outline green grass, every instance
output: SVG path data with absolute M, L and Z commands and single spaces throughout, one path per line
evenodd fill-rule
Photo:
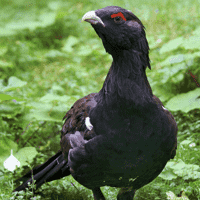
M 159 64 L 169 56 L 177 53 L 192 54 L 198 50 L 188 50 L 180 49 L 163 54 L 159 54 L 159 49 L 169 41 L 181 36 L 187 37 L 199 26 L 200 10 L 199 1 L 195 0 L 177 1 L 171 1 L 167 0 L 161 1 L 156 0 L 152 1 L 143 0 L 129 1 L 107 1 L 97 2 L 93 0 L 85 2 L 73 1 L 33 1 L 29 3 L 23 0 L 18 1 L 0 1 L 0 26 L 0 34 L 0 89 L 6 94 L 16 99 L 20 99 L 18 104 L 10 100 L 4 101 L 0 109 L 0 140 L 7 138 L 4 154 L 0 154 L 1 164 L 5 155 L 9 157 L 10 147 L 14 148 L 15 152 L 25 147 L 35 147 L 39 154 L 29 163 L 33 167 L 44 162 L 60 148 L 58 131 L 62 128 L 62 118 L 76 100 L 90 93 L 100 91 L 112 60 L 110 55 L 106 54 L 100 40 L 89 24 L 79 22 L 85 12 L 111 5 L 117 5 L 130 10 L 139 17 L 146 27 L 146 34 L 152 50 L 150 54 L 152 70 L 146 70 L 154 92 L 161 95 L 158 86 L 162 86 L 161 90 L 168 91 L 171 96 L 194 89 L 196 85 L 191 76 L 186 76 L 175 84 L 171 79 L 162 84 L 163 77 L 159 70 L 164 69 L 170 73 L 172 66 L 163 66 Z M 170 166 L 166 167 L 162 176 L 157 177 L 154 181 L 137 191 L 135 199 L 146 200 L 167 199 L 166 192 L 172 191 L 176 196 L 183 190 L 191 200 L 200 200 L 200 178 L 186 176 L 190 174 L 199 174 L 200 169 L 195 165 L 200 166 L 199 152 L 200 148 L 199 137 L 199 118 L 200 114 L 198 110 L 191 110 L 188 114 L 180 111 L 173 112 L 179 127 L 177 155 L 173 161 L 177 163 L 184 162 L 186 171 L 179 169 L 180 173 Z M 23 194 L 21 199 L 50 199 L 54 200 L 69 199 L 92 199 L 91 191 L 79 184 L 71 176 L 45 184 L 38 190 L 43 195 Z M 26 165 L 13 173 L 6 171 L 0 166 L 0 199 L 12 199 L 13 195 L 11 191 L 15 188 L 13 181 L 30 169 Z M 103 187 L 102 190 L 107 199 L 116 199 L 118 188 Z M 191 68 L 199 81 L 199 57 L 195 57 L 193 64 Z M 11 86 L 7 88 L 11 76 L 18 77 L 18 83 L 26 82 L 25 86 Z M 48 102 L 44 100 L 47 95 L 52 95 Z M 188 90 L 184 91 L 184 84 L 188 86 Z M 159 38 L 161 43 L 154 45 Z M 192 171 L 190 165 L 197 168 Z M 190 146 L 191 142 L 195 144 L 195 147 Z M 174 178 L 169 180 L 173 173 Z M 175 74 L 170 78 L 176 78 Z M 163 176 L 167 173 L 171 176 Z M 187 72 L 181 70 L 182 74 Z

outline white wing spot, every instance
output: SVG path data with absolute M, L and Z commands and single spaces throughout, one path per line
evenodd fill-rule
M 85 120 L 85 124 L 87 128 L 87 129 L 92 130 L 93 126 L 90 121 L 90 118 L 88 117 L 87 116 Z

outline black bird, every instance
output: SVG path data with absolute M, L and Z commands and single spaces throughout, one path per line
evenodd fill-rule
M 171 113 L 164 108 L 160 100 L 153 94 L 145 72 L 147 67 L 151 69 L 149 57 L 149 48 L 143 24 L 131 11 L 115 6 L 109 6 L 98 10 L 88 12 L 83 16 L 82 20 L 90 23 L 102 41 L 105 49 L 112 56 L 113 61 L 102 88 L 98 93 L 89 94 L 76 102 L 67 113 L 64 119 L 66 120 L 61 131 L 61 150 L 45 163 L 35 168 L 20 179 L 26 181 L 13 191 L 23 190 L 27 187 L 27 183 L 31 181 L 31 175 L 33 173 L 37 188 L 46 182 L 61 178 L 71 174 L 79 183 L 92 190 L 95 200 L 101 200 L 105 199 L 100 189 L 103 186 L 122 187 L 116 199 L 121 200 L 132 200 L 136 190 L 151 182 L 161 173 L 167 162 L 175 156 L 177 147 L 177 125 Z

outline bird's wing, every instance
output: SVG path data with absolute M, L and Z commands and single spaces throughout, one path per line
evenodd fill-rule
M 62 153 L 65 159 L 68 160 L 68 156 L 69 150 L 78 147 L 83 146 L 85 142 L 96 136 L 92 127 L 89 120 L 89 114 L 90 110 L 96 106 L 96 102 L 94 98 L 96 94 L 97 93 L 92 93 L 76 101 L 69 111 L 66 114 L 63 119 L 65 119 L 65 122 L 62 128 L 61 133 L 61 139 L 60 141 Z
M 92 93 L 76 101 L 71 108 L 66 114 L 63 119 L 64 120 L 65 118 L 65 122 L 63 125 L 61 132 L 61 138 L 67 134 L 73 134 L 77 131 L 81 132 L 81 135 L 85 138 L 83 139 L 88 140 L 94 137 L 95 135 L 94 131 L 91 128 L 91 123 L 88 128 L 87 125 L 86 127 L 88 120 L 90 109 L 96 106 L 96 102 L 94 98 L 96 94 L 97 93 Z

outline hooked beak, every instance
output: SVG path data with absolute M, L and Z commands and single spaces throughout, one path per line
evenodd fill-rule
M 84 21 L 88 22 L 92 24 L 96 24 L 100 23 L 104 28 L 105 26 L 105 25 L 101 19 L 102 18 L 100 18 L 96 15 L 95 11 L 91 11 L 87 12 L 82 18 L 82 21 Z

